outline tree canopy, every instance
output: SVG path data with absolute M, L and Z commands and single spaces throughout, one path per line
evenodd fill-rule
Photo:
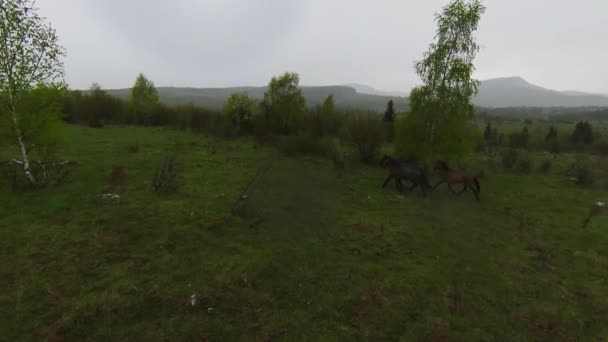
M 140 73 L 137 78 L 133 87 L 131 91 L 131 100 L 136 109 L 139 110 L 146 111 L 159 105 L 160 101 L 158 93 L 153 82 L 146 77 L 143 73 Z
M 50 136 L 49 131 L 53 129 L 52 108 L 46 111 L 38 105 L 54 103 L 47 98 L 58 93 L 48 88 L 62 89 L 64 72 L 62 59 L 65 54 L 64 49 L 59 45 L 56 31 L 38 14 L 34 0 L 5 0 L 0 3 L 0 104 L 5 108 L 0 108 L 0 114 L 8 113 L 21 154 L 21 160 L 17 163 L 23 166 L 24 176 L 28 184 L 37 184 L 31 169 L 28 154 L 30 148 L 25 139 L 43 141 L 47 139 L 35 139 L 42 136 Z M 36 104 L 35 110 L 29 106 Z
M 410 96 L 411 113 L 403 119 L 397 133 L 397 144 L 402 153 L 428 159 L 433 157 L 458 158 L 471 150 L 473 138 L 477 133 L 472 121 L 475 109 L 471 99 L 477 92 L 479 82 L 472 79 L 474 68 L 473 62 L 479 47 L 475 39 L 474 34 L 485 8 L 479 0 L 467 2 L 463 0 L 453 0 L 436 16 L 437 28 L 435 39 L 421 60 L 415 63 L 415 68 L 424 84 L 412 90 Z
M 306 100 L 299 86 L 299 74 L 288 72 L 280 76 L 272 78 L 265 93 L 261 105 L 267 118 L 275 131 L 284 134 L 292 133 L 297 127 L 297 123 L 306 108 Z

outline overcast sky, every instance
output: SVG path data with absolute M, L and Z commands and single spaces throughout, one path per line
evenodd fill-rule
M 37 0 L 41 13 L 53 23 L 68 54 L 66 61 L 66 81 L 74 88 L 86 88 L 94 81 L 107 88 L 131 86 L 138 72 L 144 72 L 158 85 L 208 87 L 267 84 L 271 76 L 287 71 L 299 72 L 303 85 L 330 85 L 357 82 L 385 90 L 406 91 L 420 82 L 413 69 L 413 61 L 419 59 L 432 41 L 435 29 L 434 14 L 447 4 L 447 0 L 109 0 Z M 608 0 L 486 0 L 487 12 L 482 18 L 477 36 L 482 48 L 476 61 L 478 79 L 512 76 L 521 76 L 531 82 L 548 88 L 608 93 Z

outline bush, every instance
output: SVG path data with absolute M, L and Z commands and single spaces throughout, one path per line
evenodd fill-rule
M 552 167 L 552 163 L 550 160 L 546 159 L 540 164 L 539 170 L 544 173 L 546 173 L 550 171 Z
M 111 173 L 109 179 L 109 184 L 112 186 L 117 186 L 123 183 L 125 178 L 125 172 L 124 168 L 120 165 L 114 165 L 113 164 Z
M 178 187 L 177 180 L 178 173 L 177 162 L 177 156 L 168 156 L 163 160 L 161 164 L 157 169 L 153 178 L 151 186 L 152 190 L 157 193 L 162 193 L 167 194 L 176 192 Z
M 577 184 L 581 185 L 588 186 L 592 185 L 594 182 L 594 176 L 592 172 L 590 167 L 587 165 L 579 165 L 575 170 L 575 177 L 577 181 Z
M 528 155 L 520 155 L 516 163 L 516 167 L 515 168 L 517 172 L 524 173 L 529 173 L 532 171 L 533 167 L 533 163 L 531 159 Z
M 512 170 L 514 169 L 519 158 L 519 153 L 517 150 L 513 149 L 508 149 L 502 152 L 502 164 L 504 169 L 507 170 Z
M 362 162 L 369 163 L 373 161 L 376 156 L 378 151 L 384 140 L 384 128 L 379 117 L 370 114 L 368 115 L 359 115 L 349 118 L 346 123 L 345 139 L 353 145 L 356 149 Z
M 342 145 L 338 139 L 334 139 L 331 143 L 329 147 L 329 156 L 332 161 L 334 167 L 340 174 L 346 167 L 346 163 L 348 155 L 346 148 Z
M 137 142 L 136 144 L 130 145 L 127 148 L 128 153 L 134 154 L 139 152 L 140 150 L 140 146 Z
M 591 186 L 594 182 L 594 176 L 592 170 L 590 166 L 587 162 L 583 161 L 578 161 L 570 165 L 567 172 L 567 176 L 571 177 L 575 182 L 577 184 L 585 186 Z
M 240 129 L 248 129 L 250 126 L 250 121 L 257 107 L 257 103 L 255 99 L 249 96 L 245 91 L 241 93 L 233 93 L 225 102 L 223 110 L 224 115 L 230 120 L 232 124 Z
M 598 143 L 597 143 L 596 147 L 597 153 L 599 153 L 601 155 L 608 156 L 608 142 L 604 142 L 606 141 Z
M 327 155 L 328 147 L 323 141 L 308 135 L 299 134 L 292 136 L 278 136 L 275 142 L 277 148 L 283 153 L 288 156 L 305 155 Z

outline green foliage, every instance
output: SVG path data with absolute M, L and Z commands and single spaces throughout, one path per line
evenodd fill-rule
M 38 145 L 50 146 L 58 144 L 62 142 L 63 133 L 61 121 L 61 110 L 62 100 L 65 88 L 61 86 L 49 85 L 41 84 L 23 96 L 17 104 L 17 112 L 21 113 L 20 122 L 25 140 Z
M 556 127 L 553 125 L 551 125 L 547 134 L 545 138 L 545 140 L 549 142 L 553 142 L 556 141 L 558 136 Z
M 529 154 L 521 154 L 518 159 L 516 165 L 516 171 L 522 173 L 529 173 L 534 169 L 533 162 Z
M 313 112 L 310 119 L 312 120 L 312 134 L 316 136 L 334 136 L 338 135 L 342 122 L 342 118 L 336 109 L 333 95 L 329 95 L 317 110 Z
M 477 93 L 478 82 L 472 79 L 474 69 L 473 61 L 479 48 L 473 36 L 485 7 L 477 0 L 466 2 L 462 0 L 454 0 L 444 8 L 442 13 L 437 15 L 436 19 L 438 26 L 435 43 L 431 44 L 423 59 L 416 63 L 416 71 L 423 81 L 424 85 L 413 89 L 410 95 L 411 114 L 399 125 L 397 139 L 400 150 L 411 155 L 417 155 L 425 159 L 440 157 L 450 159 L 462 157 L 472 149 L 471 137 L 475 137 L 474 127 L 471 123 L 474 113 L 474 107 L 470 99 Z
M 8 99 L 9 105 L 13 104 L 22 96 L 40 84 L 63 83 L 63 67 L 62 58 L 65 54 L 64 50 L 58 43 L 58 38 L 54 29 L 46 22 L 45 18 L 39 16 L 34 0 L 4 0 L 0 6 L 0 94 Z
M 23 139 L 26 143 L 27 152 L 34 151 L 38 152 L 40 157 L 45 158 L 55 152 L 56 146 L 62 142 L 64 130 L 61 120 L 62 99 L 65 92 L 65 88 L 61 86 L 49 85 L 42 84 L 37 87 L 29 90 L 28 92 L 23 94 L 15 104 L 15 110 L 19 115 L 19 123 L 21 130 Z M 10 117 L 4 115 L 0 117 L 0 131 L 3 138 L 14 144 L 16 143 L 15 134 Z
M 354 146 L 358 153 L 361 161 L 365 163 L 369 163 L 373 161 L 377 154 L 384 140 L 384 134 L 382 122 L 378 116 L 373 114 L 369 114 L 367 115 L 355 115 L 347 120 L 345 131 L 345 140 Z
M 488 143 L 492 141 L 493 130 L 491 124 L 492 123 L 487 123 L 483 136 L 486 143 Z
M 524 126 L 524 127 L 520 133 L 512 133 L 509 138 L 509 141 L 510 147 L 515 148 L 527 148 L 529 144 L 530 138 L 530 136 L 529 131 L 527 126 Z
M 571 165 L 568 173 L 573 177 L 577 184 L 584 186 L 590 186 L 594 184 L 595 180 L 594 173 L 593 175 L 592 168 L 588 162 L 583 161 L 579 161 Z
M 502 152 L 502 163 L 503 169 L 507 171 L 512 170 L 514 169 L 519 159 L 519 152 L 515 149 L 507 149 Z
M 286 73 L 281 76 L 272 78 L 264 95 L 264 98 L 261 104 L 263 110 L 266 118 L 275 132 L 283 134 L 289 134 L 297 131 L 301 119 L 306 107 L 305 99 L 299 86 L 299 76 L 295 73 Z
M 250 127 L 251 121 L 251 117 L 255 114 L 257 103 L 254 98 L 249 97 L 247 93 L 243 92 L 241 93 L 235 93 L 230 96 L 225 103 L 223 111 L 224 113 L 234 125 L 240 128 Z
M 148 112 L 152 110 L 160 104 L 159 96 L 153 82 L 147 78 L 143 73 L 140 73 L 136 79 L 135 83 L 131 90 L 131 103 L 137 112 Z
M 396 112 L 394 106 L 394 102 L 392 99 L 388 102 L 387 106 L 386 111 L 385 109 L 383 120 L 386 122 L 392 123 L 394 120 L 396 116 Z
M 35 185 L 38 181 L 33 177 L 28 155 L 28 138 L 43 142 L 48 143 L 48 137 L 53 135 L 57 130 L 50 133 L 46 130 L 50 128 L 49 121 L 53 119 L 40 114 L 40 108 L 32 108 L 39 112 L 35 115 L 23 112 L 26 98 L 44 96 L 40 94 L 42 87 L 60 88 L 63 83 L 63 62 L 64 50 L 58 43 L 58 38 L 54 29 L 47 23 L 45 18 L 39 16 L 34 0 L 3 0 L 0 6 L 0 106 L 0 115 L 9 116 L 13 127 L 15 140 L 20 148 L 24 176 L 28 184 Z M 42 134 L 46 137 L 33 137 L 37 134 Z M 33 122 L 34 119 L 42 122 Z
M 572 141 L 576 144 L 582 144 L 589 145 L 593 143 L 594 139 L 592 126 L 589 122 L 585 121 L 586 122 L 578 122 L 576 125 L 574 130 L 572 134 Z
M 309 135 L 300 133 L 295 135 L 284 135 L 278 136 L 274 142 L 276 147 L 284 154 L 288 156 L 297 156 L 301 155 L 318 156 L 326 156 L 328 152 L 328 144 L 324 141 Z
M 546 173 L 550 171 L 552 167 L 552 163 L 551 160 L 546 159 L 541 162 L 539 169 L 541 172 Z

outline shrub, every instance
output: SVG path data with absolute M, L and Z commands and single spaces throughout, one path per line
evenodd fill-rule
M 338 139 L 334 139 L 330 144 L 329 149 L 329 156 L 332 161 L 334 167 L 340 174 L 346 167 L 346 163 L 348 155 L 346 148 L 342 145 Z
M 533 167 L 533 163 L 530 157 L 526 154 L 520 156 L 519 157 L 516 163 L 516 167 L 515 167 L 517 172 L 525 173 L 529 173 L 532 171 Z
M 173 155 L 165 158 L 157 169 L 153 178 L 151 186 L 153 191 L 157 193 L 162 193 L 167 194 L 176 192 L 178 187 L 177 180 L 178 173 L 177 162 L 177 157 Z
M 560 154 L 561 150 L 561 147 L 559 143 L 555 141 L 553 143 L 552 141 L 550 148 L 550 152 L 553 154 Z
M 242 130 L 246 130 L 250 128 L 251 124 L 250 121 L 256 110 L 257 104 L 256 100 L 250 97 L 245 91 L 241 93 L 235 93 L 231 95 L 224 104 L 223 112 L 230 122 L 235 126 Z
M 600 155 L 608 156 L 608 142 L 604 141 L 599 143 L 596 146 L 597 153 L 602 154 Z
M 308 135 L 298 134 L 299 135 L 287 136 L 278 136 L 275 142 L 278 149 L 287 156 L 306 155 L 326 155 L 328 150 L 327 145 L 323 141 Z
M 346 141 L 350 142 L 356 149 L 362 162 L 369 163 L 373 161 L 378 151 L 384 140 L 384 128 L 380 119 L 380 118 L 371 114 L 366 115 L 356 115 L 347 120 L 345 133 Z
M 590 166 L 587 162 L 583 161 L 578 161 L 570 165 L 567 172 L 567 176 L 571 177 L 576 183 L 580 185 L 587 186 L 594 184 L 594 176 Z
M 540 164 L 539 170 L 544 173 L 546 173 L 550 171 L 552 167 L 552 163 L 550 160 L 546 159 Z
M 572 141 L 576 144 L 586 144 L 588 145 L 593 143 L 594 139 L 593 131 L 592 127 L 590 123 L 585 121 L 586 122 L 578 122 L 576 125 L 574 130 L 572 134 Z
M 575 170 L 576 174 L 575 177 L 577 181 L 577 184 L 581 185 L 588 186 L 592 185 L 594 182 L 594 176 L 592 172 L 590 167 L 587 165 L 579 165 Z
M 513 170 L 519 158 L 519 153 L 517 150 L 513 149 L 508 149 L 502 152 L 502 164 L 504 169 L 507 170 Z
M 112 168 L 109 179 L 109 184 L 112 186 L 117 186 L 123 183 L 125 178 L 125 171 L 123 166 L 119 165 L 113 165 Z
M 274 132 L 281 134 L 290 134 L 299 131 L 302 116 L 306 108 L 306 100 L 299 86 L 299 75 L 295 73 L 286 73 L 281 76 L 272 78 L 265 93 L 261 106 L 265 116 Z
M 128 153 L 134 154 L 139 152 L 140 151 L 140 147 L 138 143 L 135 144 L 131 145 L 130 144 L 127 148 Z

